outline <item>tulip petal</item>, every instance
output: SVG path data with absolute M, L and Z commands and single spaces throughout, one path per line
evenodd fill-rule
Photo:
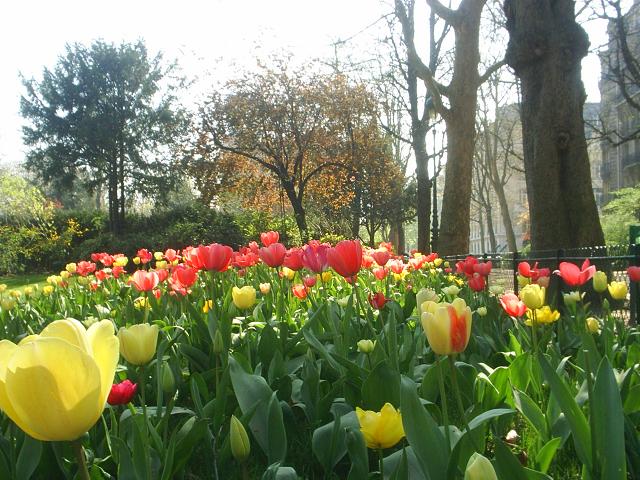
M 8 398 L 16 413 L 15 423 L 36 439 L 47 441 L 70 441 L 78 438 L 92 427 L 101 415 L 103 408 L 96 408 L 100 394 L 100 372 L 93 359 L 79 348 L 60 338 L 41 338 L 16 349 L 7 365 L 6 380 L 6 389 Z
M 378 427 L 378 436 L 381 448 L 389 448 L 397 444 L 405 435 L 405 434 L 400 413 L 389 403 L 385 403 L 380 412 L 380 421 Z
M 112 386 L 112 385 L 119 358 L 119 340 L 114 334 L 114 328 L 112 322 L 107 320 L 102 320 L 91 325 L 87 331 L 87 335 L 93 351 L 93 357 L 100 371 L 101 381 L 101 393 L 99 401 L 103 408 Z
M 58 320 L 51 323 L 44 328 L 40 334 L 41 337 L 52 337 L 62 339 L 79 348 L 84 352 L 90 355 L 92 354 L 90 343 L 86 333 L 86 329 L 82 323 L 75 319 L 69 318 L 68 319 Z
M 16 424 L 17 422 L 18 416 L 9 399 L 7 394 L 6 383 L 7 366 L 12 356 L 18 348 L 18 346 L 7 340 L 2 340 L 0 343 L 0 407 Z M 29 435 L 33 436 L 33 433 L 29 430 L 25 430 Z

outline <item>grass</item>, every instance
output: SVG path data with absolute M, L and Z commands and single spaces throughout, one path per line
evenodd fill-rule
M 36 284 L 43 285 L 45 282 L 48 275 L 46 274 L 23 274 L 19 275 L 0 276 L 0 284 L 6 284 L 8 290 L 16 289 L 17 290 L 23 290 L 25 287 Z

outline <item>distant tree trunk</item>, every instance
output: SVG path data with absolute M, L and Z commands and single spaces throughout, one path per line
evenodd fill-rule
M 482 208 L 479 207 L 478 210 L 479 220 L 478 220 L 480 231 L 480 241 L 481 253 L 485 253 L 486 252 L 485 231 L 485 226 L 482 212 Z
M 493 223 L 493 210 L 491 205 L 489 201 L 486 202 L 485 207 L 487 222 L 487 228 L 489 235 L 489 239 L 491 252 L 495 252 L 497 249 L 497 242 L 495 234 L 495 231 Z
M 425 122 L 419 120 L 417 116 L 412 116 L 412 148 L 414 152 L 416 164 L 417 196 L 417 221 L 418 231 L 417 248 L 419 252 L 427 253 L 431 252 L 430 237 L 431 191 L 431 182 L 428 171 L 428 163 L 429 157 L 426 146 L 426 134 L 429 128 Z M 409 76 L 416 80 L 415 74 L 411 74 L 413 69 L 409 69 Z
M 433 177 L 432 184 L 432 199 L 433 197 L 432 206 L 432 234 L 431 245 L 433 251 L 438 251 L 439 237 L 439 219 L 437 189 L 437 178 L 438 176 L 436 171 L 436 175 Z
M 109 225 L 111 233 L 116 234 L 120 233 L 120 225 L 118 219 L 118 162 L 115 155 L 109 160 L 108 181 L 108 197 L 109 219 Z
M 291 181 L 282 181 L 282 186 L 290 202 L 293 209 L 297 227 L 298 227 L 302 242 L 305 243 L 308 241 L 308 229 L 306 219 L 306 213 L 303 206 L 301 198 L 302 198 L 302 193 L 296 193 L 294 185 Z
M 593 193 L 582 111 L 586 96 L 581 79 L 580 61 L 588 52 L 589 41 L 585 32 L 575 21 L 574 0 L 505 0 L 504 5 L 510 37 L 506 59 L 521 81 L 522 97 L 522 123 L 525 167 L 531 226 L 531 241 L 533 250 L 542 250 L 603 244 L 604 240 Z
M 498 199 L 502 219 L 505 230 L 509 252 L 515 252 L 517 249 L 516 239 L 506 197 L 502 184 L 499 184 L 499 188 L 495 188 L 496 195 Z
M 351 225 L 351 237 L 356 240 L 359 236 L 360 231 L 362 210 L 361 206 L 362 200 L 362 191 L 359 185 L 357 174 L 354 174 L 355 179 L 354 186 L 354 195 L 351 208 L 352 212 Z

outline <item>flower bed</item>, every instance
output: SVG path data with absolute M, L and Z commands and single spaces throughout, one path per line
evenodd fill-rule
M 391 478 L 470 479 L 563 478 L 619 479 L 639 477 L 640 347 L 637 329 L 624 324 L 615 310 L 627 298 L 628 283 L 610 281 L 587 262 L 581 266 L 563 262 L 556 272 L 522 263 L 519 270 L 523 287 L 518 297 L 492 281 L 491 264 L 471 257 L 452 266 L 434 254 L 396 257 L 387 243 L 372 251 L 351 240 L 332 246 L 313 241 L 301 248 L 285 249 L 275 231 L 262 234 L 262 246 L 253 243 L 237 251 L 220 244 L 152 253 L 142 249 L 134 259 L 104 252 L 70 265 L 41 288 L 19 293 L 0 288 L 0 427 L 0 478 L 239 478 Z M 555 273 L 572 291 L 551 299 L 545 288 Z M 603 302 L 597 315 L 580 293 L 590 285 Z M 628 273 L 631 282 L 639 282 L 640 269 L 632 267 Z

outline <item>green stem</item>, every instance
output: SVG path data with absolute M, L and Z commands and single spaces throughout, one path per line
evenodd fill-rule
M 384 457 L 383 451 L 382 449 L 378 449 L 379 461 L 379 465 L 380 479 L 383 480 L 384 480 L 384 463 L 383 465 Z
M 145 306 L 143 323 L 147 323 L 149 315 L 150 309 L 149 291 L 145 291 Z
M 71 443 L 77 460 L 78 466 L 78 475 L 81 480 L 90 480 L 90 478 L 83 449 L 81 440 L 77 439 Z
M 247 467 L 246 462 L 243 462 L 242 465 L 242 476 L 243 480 L 248 480 L 250 479 L 249 474 Z
M 444 384 L 444 379 L 442 369 L 442 363 L 443 359 L 440 356 L 438 364 L 438 380 L 439 384 L 440 396 L 442 403 L 442 411 L 443 419 L 445 430 L 446 443 L 447 447 L 447 452 L 450 453 L 451 451 L 451 446 L 449 426 L 449 422 L 447 404 L 447 399 Z
M 533 309 L 532 311 L 531 309 L 532 315 L 532 322 L 531 327 L 532 331 L 533 351 L 534 355 L 537 354 L 538 350 L 537 328 L 537 321 L 535 309 Z
M 596 455 L 596 437 L 595 414 L 592 407 L 594 398 L 593 383 L 591 368 L 589 358 L 589 351 L 584 349 L 585 366 L 587 381 L 589 404 L 590 411 L 589 416 L 592 457 L 592 463 L 594 471 L 592 473 L 594 478 L 599 478 L 598 465 Z
M 148 414 L 147 409 L 145 391 L 145 379 L 146 375 L 145 366 L 140 366 L 140 376 L 139 387 L 141 398 L 143 415 L 144 425 L 144 430 L 145 434 L 144 441 L 146 449 L 148 452 L 149 434 Z M 150 455 L 145 455 L 146 467 L 149 478 L 151 478 L 151 470 Z

